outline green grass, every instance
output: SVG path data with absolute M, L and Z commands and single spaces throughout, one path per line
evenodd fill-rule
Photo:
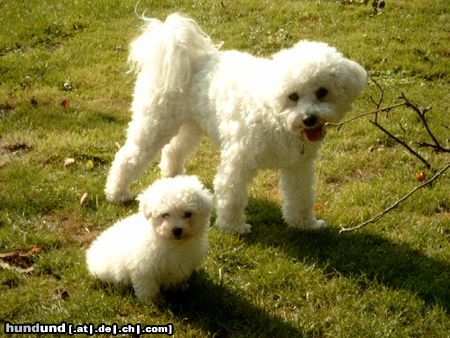
M 106 175 L 118 144 L 124 141 L 133 83 L 126 64 L 128 43 L 138 34 L 141 23 L 134 15 L 135 1 L 54 1 L 31 0 L 0 2 L 0 253 L 43 247 L 43 251 L 32 258 L 33 272 L 25 273 L 0 267 L 0 322 L 156 324 L 173 323 L 176 336 L 385 337 L 448 337 L 450 304 L 450 202 L 448 173 L 431 188 L 424 188 L 376 223 L 356 232 L 338 235 L 339 226 L 359 223 L 385 208 L 418 184 L 413 175 L 422 170 L 431 178 L 432 172 L 363 118 L 329 132 L 318 166 L 318 216 L 332 224 L 329 229 L 315 234 L 288 229 L 281 218 L 276 172 L 262 171 L 250 188 L 248 217 L 254 232 L 240 237 L 224 233 L 213 227 L 210 231 L 210 252 L 205 262 L 192 277 L 188 291 L 169 293 L 166 308 L 140 305 L 129 289 L 121 290 L 101 284 L 87 274 L 83 253 L 94 237 L 118 219 L 136 211 L 136 203 L 116 206 L 105 201 L 103 190 Z M 385 104 L 396 103 L 401 92 L 419 106 L 433 105 L 428 115 L 430 126 L 444 145 L 448 147 L 449 107 L 449 6 L 446 1 L 390 0 L 381 15 L 373 15 L 372 7 L 356 4 L 342 6 L 333 1 L 222 1 L 166 1 L 141 1 L 137 11 L 161 18 L 176 10 L 193 16 L 215 41 L 224 41 L 224 49 L 234 48 L 265 56 L 304 38 L 326 41 L 364 65 L 385 90 Z M 380 121 L 405 140 L 429 140 L 415 115 L 405 108 L 398 108 Z M 219 152 L 205 139 L 196 155 L 188 163 L 188 172 L 196 174 L 211 188 Z M 355 104 L 353 114 L 373 110 L 378 91 L 373 83 Z M 132 188 L 137 192 L 155 180 L 160 174 L 155 164 Z M 448 155 L 419 149 L 436 169 L 448 161 Z M 75 158 L 75 164 L 64 167 L 64 158 Z M 88 191 L 88 202 L 80 206 L 80 197 Z

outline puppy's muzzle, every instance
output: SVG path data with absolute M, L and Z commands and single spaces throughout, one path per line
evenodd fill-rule
M 179 227 L 174 227 L 172 230 L 172 232 L 173 234 L 176 239 L 180 239 L 183 233 L 183 229 Z

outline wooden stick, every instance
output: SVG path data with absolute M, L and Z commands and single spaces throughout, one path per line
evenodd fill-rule
M 406 104 L 405 102 L 401 102 L 403 103 L 394 104 L 390 106 L 382 108 L 372 111 L 363 113 L 355 116 L 351 118 L 339 123 L 327 122 L 326 121 L 325 126 L 340 127 L 345 124 L 350 122 L 368 115 L 372 115 L 377 114 L 381 112 L 388 111 L 394 108 L 402 106 L 405 106 Z
M 339 234 L 346 232 L 354 231 L 363 227 L 369 224 L 377 221 L 381 218 L 387 213 L 398 206 L 399 204 L 407 199 L 416 192 L 420 189 L 430 184 L 435 180 L 444 174 L 444 172 L 450 168 L 450 161 L 438 172 L 431 178 L 425 182 L 415 188 L 398 200 L 390 206 L 375 216 L 368 220 L 363 222 L 356 226 L 352 227 L 345 227 L 341 226 L 341 231 L 340 229 Z

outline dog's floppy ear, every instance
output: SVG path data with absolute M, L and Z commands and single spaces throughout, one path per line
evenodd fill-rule
M 349 59 L 343 59 L 340 64 L 339 71 L 339 78 L 343 79 L 343 87 L 350 100 L 354 100 L 367 86 L 368 78 L 366 70 L 362 66 L 356 62 Z

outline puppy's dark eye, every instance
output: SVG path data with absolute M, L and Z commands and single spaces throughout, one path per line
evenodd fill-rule
M 298 102 L 300 98 L 298 94 L 295 92 L 291 94 L 288 97 L 291 101 L 296 102 Z
M 322 99 L 326 97 L 328 93 L 328 90 L 325 88 L 322 87 L 318 89 L 315 94 L 316 94 L 317 99 Z
M 164 219 L 166 219 L 169 215 L 169 213 L 165 213 L 160 216 Z
M 190 212 L 185 212 L 183 216 L 183 218 L 191 218 L 192 217 L 192 213 Z

